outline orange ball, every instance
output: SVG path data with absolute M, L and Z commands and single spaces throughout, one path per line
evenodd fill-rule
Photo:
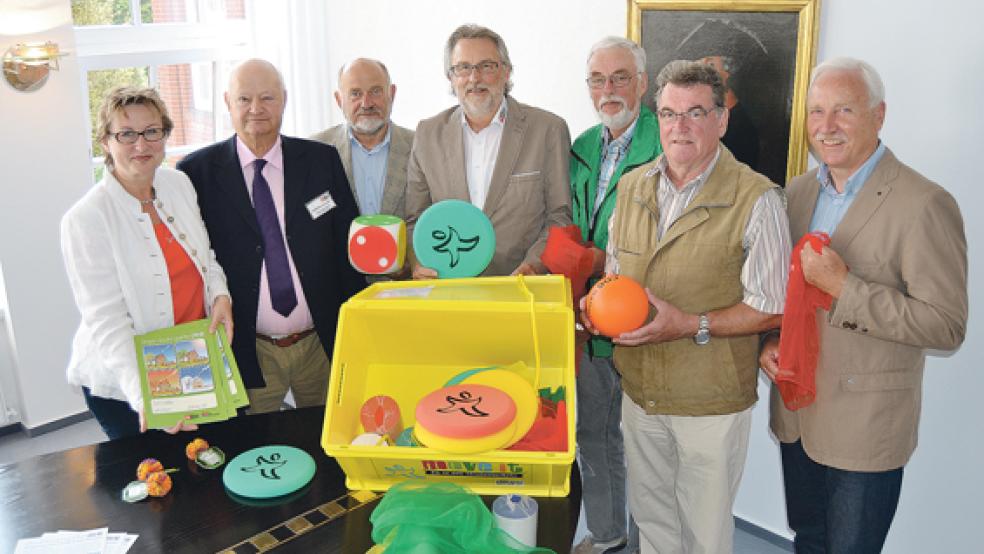
M 201 438 L 195 438 L 186 445 L 186 451 L 185 449 L 186 456 L 189 460 L 194 461 L 200 452 L 209 448 L 208 442 Z
M 147 476 L 146 480 L 148 493 L 150 496 L 159 497 L 165 496 L 172 489 L 172 481 L 169 475 L 163 471 L 158 471 Z
M 599 280 L 588 293 L 586 299 L 586 315 L 593 326 L 605 336 L 616 337 L 623 333 L 637 329 L 645 323 L 649 309 L 649 302 L 644 289 L 639 283 L 629 277 L 621 275 L 612 275 Z
M 146 458 L 138 465 L 137 472 L 137 479 L 144 482 L 150 474 L 163 471 L 164 469 L 163 465 L 157 459 L 151 458 Z

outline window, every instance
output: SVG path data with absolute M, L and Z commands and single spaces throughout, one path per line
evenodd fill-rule
M 245 8 L 243 0 L 71 0 L 74 26 L 82 26 L 190 22 L 206 22 L 224 19 L 245 19 Z
M 168 142 L 166 164 L 172 166 L 186 153 L 231 135 L 232 129 L 222 98 L 229 73 L 236 63 L 244 57 L 248 46 L 248 30 L 244 0 L 71 0 L 79 58 L 83 73 L 83 87 L 88 100 L 91 152 L 95 181 L 102 177 L 103 150 L 94 135 L 98 109 L 106 93 L 118 85 L 137 85 L 157 88 L 176 126 Z

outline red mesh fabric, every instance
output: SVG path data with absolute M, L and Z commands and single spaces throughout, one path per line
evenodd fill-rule
M 563 452 L 567 450 L 567 410 L 564 398 L 565 390 L 563 386 L 555 390 L 540 389 L 540 412 L 529 432 L 519 441 L 508 448 L 508 450 L 521 451 L 548 451 Z
M 593 266 L 593 256 L 591 244 L 582 242 L 580 229 L 575 224 L 564 227 L 554 226 L 550 227 L 544 251 L 541 255 L 541 261 L 552 274 L 562 274 L 571 281 L 573 304 L 577 316 L 580 299 L 587 293 L 587 282 L 592 272 Z M 579 373 L 581 354 L 584 346 L 583 342 L 578 342 L 575 358 L 576 373 Z
M 816 392 L 815 375 L 819 349 L 818 332 L 815 313 L 818 308 L 829 310 L 832 304 L 832 296 L 805 281 L 800 260 L 801 251 L 808 243 L 818 254 L 824 245 L 830 245 L 830 237 L 825 233 L 816 232 L 805 235 L 793 249 L 779 348 L 779 368 L 775 381 L 785 406 L 790 410 L 796 410 L 809 405 L 814 401 Z
M 590 244 L 582 243 L 580 229 L 574 225 L 564 227 L 554 226 L 550 227 L 545 248 L 541 256 L 541 261 L 552 274 L 561 274 L 568 278 L 571 282 L 574 305 L 577 306 L 580 299 L 586 292 L 586 285 L 592 271 L 593 261 L 593 256 Z

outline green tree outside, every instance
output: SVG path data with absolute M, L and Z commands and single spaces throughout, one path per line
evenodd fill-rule
M 149 86 L 149 67 L 131 67 L 114 69 L 91 71 L 87 73 L 90 127 L 92 131 L 91 144 L 91 153 L 93 157 L 104 156 L 104 151 L 98 139 L 97 116 L 100 105 L 109 91 L 116 87 L 128 85 L 137 86 Z M 103 25 L 125 25 L 131 22 L 130 0 L 72 0 L 71 5 L 74 26 Z M 150 22 L 151 7 L 150 0 L 141 0 L 141 21 Z M 95 170 L 94 178 L 97 182 L 102 178 L 103 166 L 99 165 Z

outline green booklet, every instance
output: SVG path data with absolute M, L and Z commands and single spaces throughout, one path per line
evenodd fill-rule
M 236 409 L 248 404 L 246 392 L 223 326 L 219 326 L 216 333 L 208 333 L 209 320 L 203 319 L 135 336 L 134 340 L 143 395 L 145 417 L 148 428 L 171 428 L 187 416 L 195 423 L 207 423 L 226 420 L 236 415 Z

